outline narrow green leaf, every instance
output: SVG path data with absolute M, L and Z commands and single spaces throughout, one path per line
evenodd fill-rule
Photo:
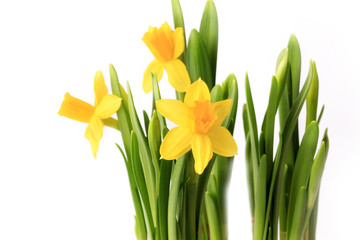
M 245 135 L 245 139 L 248 135 L 249 131 L 249 122 L 248 117 L 247 106 L 245 103 L 243 106 L 242 116 L 244 131 Z
M 319 86 L 319 81 L 316 66 L 314 61 L 313 66 L 314 64 L 314 70 L 312 82 L 306 101 L 306 126 L 308 126 L 312 121 L 316 121 L 317 115 L 318 96 Z
M 280 138 L 283 142 L 283 146 L 280 147 L 280 142 L 278 150 L 279 151 L 279 157 L 275 158 L 273 171 L 270 188 L 268 205 L 267 210 L 267 217 L 270 216 L 270 207 L 273 203 L 273 209 L 272 221 L 273 225 L 272 232 L 273 239 L 277 239 L 277 222 L 278 220 L 280 196 L 283 178 L 284 165 L 285 165 L 287 153 L 290 145 L 293 132 L 297 123 L 297 120 L 311 85 L 312 75 L 312 60 L 310 63 L 310 68 L 308 76 L 303 86 L 301 91 L 295 101 L 291 109 L 285 124 Z M 275 189 L 275 194 L 273 197 L 273 192 Z M 272 198 L 275 200 L 272 203 Z
M 238 104 L 238 87 L 237 80 L 234 74 L 230 74 L 223 83 L 222 86 L 223 91 L 224 99 L 232 99 L 232 107 L 229 114 L 225 119 L 222 125 L 223 126 L 229 129 L 229 125 L 231 121 L 236 121 L 237 110 Z M 230 132 L 233 134 L 232 130 Z
M 214 154 L 204 171 L 201 175 L 197 175 L 198 177 L 196 188 L 196 211 L 195 215 L 198 217 L 202 216 L 201 215 L 201 211 L 203 208 L 204 201 L 204 197 L 206 189 L 209 179 L 211 173 L 214 165 L 218 158 L 222 157 L 215 154 Z M 199 224 L 201 219 L 197 219 L 197 220 L 198 226 Z M 192 167 L 193 170 L 193 164 L 191 167 Z
M 220 101 L 224 99 L 222 89 L 223 88 L 219 85 L 215 85 L 211 91 L 211 102 L 215 103 L 216 102 Z
M 138 237 L 139 240 L 147 240 L 147 232 L 145 224 L 144 215 L 138 190 L 136 186 L 135 179 L 134 177 L 132 168 L 129 161 L 127 161 L 126 157 L 123 151 L 120 146 L 117 143 L 116 145 L 120 151 L 123 157 L 128 175 L 130 188 L 133 201 L 136 215 L 136 230 Z
M 289 197 L 286 190 L 287 190 L 287 182 L 292 180 L 288 178 L 288 167 L 285 163 L 284 172 L 284 178 L 281 195 L 280 196 L 280 207 L 279 211 L 280 223 L 280 240 L 286 240 L 287 230 L 286 223 L 287 225 L 287 217 L 288 203 L 288 199 Z
M 324 111 L 325 105 L 323 105 L 321 109 L 320 113 L 316 121 L 318 122 L 319 125 Z
M 122 98 L 122 102 L 121 106 L 117 112 L 118 123 L 120 131 L 122 136 L 123 142 L 125 149 L 126 154 L 130 159 L 130 150 L 131 136 L 132 126 L 129 115 L 128 98 L 127 94 L 121 85 L 120 85 L 116 71 L 113 65 L 111 63 L 109 66 L 110 74 L 111 86 L 112 92 L 113 94 Z
M 259 141 L 259 148 L 260 156 L 265 155 L 265 135 L 263 131 L 260 132 Z
M 218 186 L 216 176 L 212 173 L 211 172 L 207 188 L 207 192 L 208 192 L 214 196 L 217 196 L 217 192 Z
M 161 99 L 161 96 L 159 87 L 156 75 L 156 73 L 154 74 L 152 74 L 152 79 L 153 93 L 153 97 L 154 103 L 159 100 Z M 164 117 L 158 112 L 157 113 L 160 124 L 160 129 L 162 129 L 166 126 L 166 122 Z M 154 109 L 156 109 L 156 105 L 154 104 Z M 164 135 L 163 136 L 164 138 Z
M 210 62 L 210 66 L 212 71 L 212 79 L 213 85 L 215 85 L 216 75 L 217 56 L 218 46 L 218 19 L 216 10 L 214 2 L 211 0 L 207 0 L 203 14 L 200 26 L 200 35 L 201 35 L 207 50 L 207 54 L 209 58 Z
M 210 92 L 214 85 L 212 81 L 213 77 L 212 76 L 211 67 L 209 59 L 205 45 L 200 34 L 194 28 L 190 33 L 187 57 L 188 61 L 187 63 L 188 71 L 191 81 L 194 82 L 200 78 L 205 81 L 210 90 Z
M 297 39 L 293 33 L 290 37 L 288 44 L 289 58 L 289 63 L 291 71 L 291 88 L 292 90 L 291 97 L 292 95 L 291 104 L 293 104 L 299 92 L 300 81 L 301 67 L 301 56 L 300 47 Z
M 209 225 L 211 239 L 218 240 L 222 239 L 221 236 L 222 236 L 221 231 L 221 224 L 219 221 L 219 214 L 218 209 L 215 198 L 210 193 L 206 192 L 205 197 L 205 203 L 208 217 L 208 221 Z
M 173 161 L 169 161 L 163 159 L 162 161 L 161 159 L 160 172 L 159 188 L 158 195 L 158 201 L 159 221 L 160 239 L 168 239 L 168 225 L 167 227 L 168 219 L 168 215 L 167 217 L 168 211 L 169 190 L 170 182 L 170 177 L 171 177 Z
M 247 109 L 248 116 L 249 130 L 249 134 L 251 142 L 251 148 L 252 152 L 251 153 L 253 169 L 254 185 L 257 186 L 257 181 L 259 162 L 259 151 L 257 125 L 255 111 L 253 103 L 248 75 L 246 72 L 245 81 L 245 89 L 246 93 Z
M 309 183 L 308 188 L 308 195 L 307 210 L 305 219 L 305 223 L 309 223 L 309 234 L 315 231 L 314 226 L 311 225 L 316 223 L 317 207 L 315 207 L 318 203 L 317 204 L 319 194 L 322 175 L 325 167 L 325 164 L 329 148 L 329 140 L 327 134 L 327 129 L 326 129 L 320 148 L 314 160 L 311 170 Z M 303 228 L 303 233 L 305 230 Z
M 310 175 L 310 179 L 308 189 L 309 194 L 308 207 L 310 213 L 314 205 L 318 192 L 319 192 L 322 175 L 325 167 L 326 157 L 326 143 L 322 142 L 321 146 L 314 160 L 313 166 L 312 166 Z
M 207 191 L 212 194 L 215 198 L 218 206 L 219 216 L 220 217 L 219 221 L 223 227 L 221 233 L 222 231 L 222 239 L 227 239 L 228 232 L 227 229 L 228 222 L 227 215 L 227 202 L 228 204 L 227 197 L 227 192 L 231 177 L 234 157 L 225 157 L 218 155 L 215 160 L 211 175 L 213 175 L 216 180 L 216 187 L 217 187 L 216 191 L 211 190 L 209 185 L 210 181 L 208 184 Z
M 143 110 L 143 115 L 145 128 L 145 132 L 148 133 L 149 123 L 149 117 L 145 110 Z
M 156 223 L 156 186 L 155 188 L 156 183 L 154 167 L 152 162 L 150 150 L 142 128 L 140 123 L 136 112 L 132 95 L 129 83 L 127 83 L 129 108 L 129 113 L 131 121 L 139 143 L 139 150 L 141 162 L 143 169 L 150 203 L 153 220 L 154 223 Z
M 152 117 L 149 124 L 148 137 L 149 146 L 155 170 L 156 180 L 157 178 L 157 186 L 159 182 L 160 172 L 160 168 L 159 163 L 160 157 L 160 153 L 159 151 L 161 143 L 161 138 L 160 123 L 158 117 L 157 118 L 158 115 L 156 110 L 153 111 Z
M 297 203 L 297 199 L 299 191 L 302 186 L 307 186 L 309 179 L 317 144 L 319 133 L 319 128 L 317 122 L 313 121 L 309 125 L 306 130 L 301 143 L 296 160 L 292 179 L 290 195 L 289 201 L 288 216 L 287 229 L 287 233 L 291 235 L 290 229 L 293 227 L 292 222 L 295 212 L 295 208 Z
M 278 95 L 278 99 L 277 103 L 279 103 L 280 99 L 286 84 L 286 74 L 288 70 L 288 49 L 285 49 L 281 54 L 279 57 L 283 54 L 283 55 L 280 62 L 278 58 L 278 64 L 276 70 L 276 78 L 278 82 L 278 90 L 279 94 Z
M 175 28 L 181 27 L 182 28 L 183 28 L 184 41 L 184 45 L 185 45 L 183 54 L 179 57 L 184 63 L 186 65 L 187 65 L 186 60 L 187 62 L 187 56 L 186 58 L 187 53 L 186 42 L 185 26 L 184 22 L 183 15 L 181 7 L 179 0 L 171 0 L 173 16 L 174 24 Z
M 306 211 L 307 198 L 308 196 L 307 192 L 306 187 L 302 186 L 298 191 L 296 198 L 297 199 L 295 208 L 293 218 L 291 222 L 291 231 L 288 231 L 288 233 L 289 239 L 294 240 L 301 240 L 302 235 L 302 231 L 301 230 L 303 229 Z
M 154 223 L 152 217 L 149 200 L 149 196 L 147 191 L 143 170 L 140 160 L 139 149 L 138 142 L 136 134 L 132 130 L 131 137 L 131 165 L 133 172 L 135 182 L 139 191 L 140 196 L 141 196 L 143 207 L 145 211 L 145 221 L 148 227 L 148 230 L 153 233 L 155 229 L 154 228 Z
M 319 197 L 319 193 L 316 199 L 315 204 L 313 208 L 313 209 L 309 222 L 309 231 L 308 239 L 311 240 L 315 240 L 316 238 L 316 233 L 317 217 L 318 211 Z
M 272 169 L 273 157 L 273 148 L 274 134 L 274 130 L 275 118 L 277 110 L 277 106 L 276 102 L 278 98 L 278 88 L 277 81 L 275 76 L 273 76 L 272 79 L 271 87 L 266 115 L 265 126 L 266 124 L 265 135 L 265 153 L 267 157 L 267 163 L 268 175 L 269 177 Z
M 254 240 L 261 240 L 263 237 L 265 219 L 266 205 L 266 198 L 267 194 L 266 190 L 267 172 L 267 160 L 266 155 L 263 155 L 260 160 L 260 163 L 258 179 L 256 187 L 255 204 L 255 209 L 254 236 Z
M 183 178 L 182 178 L 185 168 L 187 160 L 187 155 L 189 154 L 185 154 L 177 160 L 173 170 L 173 173 L 171 177 L 171 183 L 169 196 L 168 211 L 168 232 L 169 240 L 177 240 L 178 233 L 177 232 L 177 207 L 179 196 L 180 189 L 181 185 L 183 182 Z
M 250 207 L 251 215 L 253 219 L 254 217 L 254 209 L 255 207 L 254 196 L 255 198 L 254 193 L 255 186 L 254 188 L 253 172 L 251 158 L 251 145 L 250 136 L 247 136 L 246 141 L 245 155 L 246 169 L 247 182 L 248 186 L 248 191 Z

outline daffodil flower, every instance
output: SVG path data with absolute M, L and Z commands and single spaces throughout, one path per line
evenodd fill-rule
M 237 152 L 237 146 L 230 132 L 225 127 L 221 126 L 222 123 L 231 110 L 232 100 L 229 99 L 213 103 L 210 102 L 210 95 L 209 90 L 205 82 L 200 79 L 190 86 L 185 96 L 184 102 L 176 100 L 166 99 L 160 100 L 156 102 L 157 110 L 166 118 L 179 126 L 170 130 L 165 137 L 160 147 L 160 153 L 163 159 L 170 160 L 175 159 L 183 155 L 187 152 L 192 149 L 193 154 L 195 161 L 195 170 L 197 174 L 202 174 L 212 157 L 214 153 L 227 157 L 234 156 Z
M 72 96 L 68 93 L 66 93 L 60 109 L 58 113 L 59 115 L 67 117 L 71 119 L 86 123 L 90 123 L 86 129 L 85 136 L 90 142 L 93 155 L 95 158 L 98 151 L 99 146 L 99 142 L 103 135 L 103 130 L 104 124 L 108 126 L 116 128 L 117 124 L 117 120 L 110 117 L 119 109 L 122 100 L 120 97 L 110 94 L 108 94 L 108 90 L 105 84 L 103 75 L 101 71 L 97 71 L 94 79 L 95 107 L 79 99 Z
M 152 53 L 155 58 L 155 60 L 150 63 L 144 74 L 143 85 L 143 89 L 145 93 L 149 93 L 152 89 L 152 84 L 151 73 L 156 73 L 158 81 L 160 81 L 162 77 L 164 68 L 167 72 L 169 82 L 178 92 L 185 92 L 191 84 L 190 78 L 184 64 L 178 57 L 183 53 L 185 46 L 183 32 L 183 28 L 177 27 L 174 32 L 166 22 L 159 28 L 149 26 L 149 31 L 145 33 L 142 39 Z

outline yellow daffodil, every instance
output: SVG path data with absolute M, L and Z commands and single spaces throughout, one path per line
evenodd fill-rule
M 187 152 L 192 149 L 193 154 L 195 161 L 195 170 L 198 174 L 202 174 L 212 157 L 214 153 L 227 157 L 234 156 L 237 152 L 237 146 L 230 132 L 225 127 L 221 126 L 222 123 L 231 110 L 232 100 L 228 99 L 214 103 L 210 103 L 210 95 L 209 90 L 205 82 L 200 79 L 190 86 L 185 96 L 184 102 L 176 100 L 166 99 L 160 100 L 156 102 L 157 110 L 166 118 L 179 126 L 170 130 L 165 137 L 160 147 L 160 153 L 163 158 L 169 160 L 175 159 L 183 155 Z
M 184 64 L 178 57 L 183 53 L 185 46 L 183 32 L 183 28 L 176 28 L 174 32 L 166 22 L 159 28 L 149 26 L 149 31 L 145 33 L 142 39 L 156 59 L 149 64 L 144 74 L 143 85 L 143 90 L 147 93 L 152 90 L 152 83 L 151 74 L 156 72 L 158 81 L 162 78 L 164 68 L 167 72 L 169 82 L 178 92 L 184 92 L 187 90 L 191 83 L 188 73 Z
M 83 101 L 72 96 L 68 93 L 66 93 L 60 109 L 58 113 L 59 115 L 67 117 L 71 119 L 86 123 L 90 123 L 86 129 L 85 136 L 90 142 L 93 154 L 95 158 L 98 151 L 99 146 L 99 142 L 102 137 L 104 124 L 111 127 L 117 127 L 117 120 L 110 117 L 119 109 L 122 99 L 114 95 L 108 94 L 108 90 L 105 84 L 103 75 L 101 71 L 97 71 L 94 79 L 95 107 Z

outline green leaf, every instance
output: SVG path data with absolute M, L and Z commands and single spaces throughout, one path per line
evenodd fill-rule
M 129 83 L 127 83 L 128 94 L 129 110 L 130 119 L 139 142 L 139 150 L 141 162 L 143 169 L 148 193 L 150 202 L 151 210 L 153 218 L 153 222 L 156 223 L 156 189 L 155 185 L 156 185 L 155 173 L 150 151 L 149 147 L 139 120 L 136 111 Z
M 306 187 L 302 186 L 298 191 L 296 195 L 296 200 L 297 198 L 296 205 L 294 211 L 293 219 L 292 220 L 291 231 L 288 231 L 288 233 L 289 239 L 294 240 L 301 240 L 302 235 L 302 231 L 301 230 L 303 229 L 306 211 L 307 197 L 307 192 Z
M 220 217 L 219 216 L 218 208 L 216 202 L 215 197 L 210 194 L 211 193 L 206 192 L 205 197 L 205 203 L 208 217 L 208 221 L 209 225 L 211 239 L 215 239 L 215 240 L 219 239 L 220 240 L 222 235 L 221 232 L 221 224 L 219 221 Z
M 277 220 L 278 220 L 280 196 L 282 186 L 284 167 L 286 160 L 287 153 L 291 142 L 293 132 L 297 123 L 298 117 L 302 108 L 311 85 L 313 68 L 311 60 L 310 64 L 310 68 L 308 76 L 305 82 L 301 91 L 297 97 L 290 111 L 286 121 L 280 138 L 283 142 L 283 146 L 280 147 L 280 142 L 278 150 L 279 151 L 279 157 L 275 158 L 273 171 L 270 188 L 268 205 L 267 210 L 267 216 L 270 216 L 270 207 L 273 203 L 273 211 L 272 222 L 274 225 L 272 229 L 273 239 L 277 239 Z M 274 201 L 272 203 L 273 193 L 275 189 Z
M 289 59 L 289 63 L 291 71 L 291 84 L 292 90 L 291 97 L 292 95 L 291 104 L 293 104 L 299 92 L 300 81 L 301 67 L 301 56 L 300 47 L 297 39 L 293 33 L 290 37 L 288 44 Z
M 288 167 L 285 163 L 284 172 L 284 178 L 281 195 L 280 196 L 280 208 L 279 212 L 280 220 L 280 240 L 286 240 L 287 230 L 286 223 L 287 225 L 287 217 L 288 203 L 288 199 L 289 197 L 287 191 L 287 182 L 292 180 L 288 177 Z
M 308 188 L 308 194 L 307 211 L 305 219 L 306 224 L 310 220 L 309 224 L 311 232 L 315 232 L 314 226 L 312 226 L 313 222 L 316 224 L 316 216 L 312 216 L 317 214 L 317 204 L 319 193 L 322 175 L 324 170 L 327 156 L 329 148 L 329 140 L 327 134 L 327 130 L 326 128 L 324 135 L 320 148 L 314 160 L 311 170 L 309 183 Z M 309 219 L 313 217 L 315 219 Z M 303 233 L 305 230 L 303 228 Z
M 251 154 L 253 169 L 254 185 L 256 186 L 257 185 L 257 181 L 259 162 L 259 147 L 258 138 L 257 125 L 255 111 L 253 103 L 248 75 L 246 72 L 245 81 L 245 88 L 246 94 L 247 108 L 249 128 L 249 133 L 251 144 Z
M 153 92 L 153 99 L 154 103 L 155 103 L 161 99 L 161 96 L 159 87 L 156 75 L 156 73 L 154 74 L 152 74 L 152 78 Z M 158 112 L 157 113 L 160 124 L 160 129 L 162 129 L 166 126 L 166 122 L 164 117 Z M 154 104 L 154 109 L 156 109 L 156 104 Z
M 204 43 L 200 34 L 194 28 L 190 34 L 189 40 L 187 62 L 188 71 L 191 81 L 194 82 L 200 78 L 205 81 L 210 91 L 214 85 L 211 69 L 211 67 L 206 47 Z
M 211 0 L 207 0 L 203 14 L 200 26 L 200 35 L 201 35 L 207 50 L 207 54 L 209 58 L 210 62 L 210 66 L 212 71 L 212 79 L 213 85 L 215 85 L 216 77 L 217 54 L 218 48 L 218 19 L 216 10 L 214 2 Z
M 270 177 L 270 171 L 272 170 L 273 156 L 273 150 L 274 130 L 275 118 L 277 110 L 277 106 L 276 102 L 278 98 L 278 86 L 277 81 L 275 76 L 273 76 L 272 79 L 271 87 L 266 115 L 265 126 L 266 124 L 265 133 L 265 151 L 267 158 L 267 162 L 268 174 Z
M 208 192 L 214 196 L 218 195 L 217 194 L 218 186 L 216 178 L 216 176 L 212 173 L 211 172 L 208 184 L 207 191 Z
M 245 104 L 244 103 L 243 108 L 242 117 L 244 130 L 245 136 L 245 138 L 247 138 L 249 131 L 249 122 L 248 118 L 247 105 Z
M 219 85 L 215 85 L 211 91 L 211 102 L 214 103 L 220 101 L 224 99 L 223 96 L 222 87 Z
M 325 105 L 323 105 L 320 112 L 318 117 L 316 121 L 318 122 L 319 125 L 324 111 Z
M 117 112 L 118 123 L 121 134 L 122 135 L 123 143 L 125 147 L 126 154 L 130 159 L 130 149 L 131 137 L 132 125 L 129 117 L 128 96 L 127 94 L 121 85 L 120 85 L 116 71 L 113 65 L 111 63 L 109 66 L 112 92 L 113 94 L 122 98 L 122 103 L 118 111 Z
M 177 160 L 173 170 L 173 173 L 171 177 L 171 183 L 169 196 L 168 209 L 168 229 L 169 239 L 172 240 L 178 240 L 177 235 L 178 237 L 177 230 L 177 207 L 179 196 L 180 188 L 183 182 L 183 176 L 187 160 L 187 155 L 189 154 L 185 154 Z
M 276 71 L 276 75 L 275 75 L 278 82 L 278 90 L 279 94 L 278 95 L 278 99 L 277 103 L 279 103 L 281 97 L 286 84 L 286 75 L 288 67 L 288 49 L 285 49 L 280 55 L 278 61 Z
M 230 74 L 224 82 L 223 81 L 222 87 L 223 91 L 224 99 L 232 99 L 232 106 L 229 114 L 221 125 L 229 129 L 229 125 L 231 121 L 235 122 L 236 120 L 237 111 L 238 103 L 238 87 L 237 80 L 234 74 Z M 229 131 L 232 133 L 233 135 L 233 131 Z
M 132 168 L 129 161 L 127 161 L 126 157 L 123 151 L 120 146 L 117 143 L 116 145 L 120 151 L 123 157 L 128 175 L 130 188 L 134 205 L 136 216 L 136 225 L 135 227 L 138 238 L 138 239 L 142 240 L 146 240 L 147 238 L 147 233 L 145 224 L 144 215 L 138 190 L 136 186 L 135 179 L 134 177 Z
M 317 115 L 318 96 L 319 86 L 319 81 L 316 66 L 314 61 L 314 69 L 313 78 L 310 90 L 307 97 L 306 102 L 306 126 L 308 126 L 312 121 L 316 121 Z
M 293 227 L 292 222 L 295 212 L 295 208 L 297 203 L 297 199 L 299 191 L 302 186 L 307 186 L 309 180 L 311 168 L 312 166 L 317 144 L 319 133 L 319 127 L 316 121 L 310 123 L 306 130 L 301 143 L 299 149 L 296 160 L 291 184 L 291 188 L 289 201 L 288 216 L 287 229 L 287 233 L 291 235 L 290 229 Z
M 266 155 L 263 155 L 260 160 L 259 174 L 258 177 L 256 188 L 255 201 L 255 209 L 254 236 L 254 240 L 261 240 L 263 237 L 264 225 L 265 221 L 266 203 L 266 198 L 267 194 L 266 190 L 267 174 L 267 160 Z
M 158 196 L 158 201 L 159 221 L 160 239 L 167 239 L 168 237 L 168 225 L 167 227 L 168 219 L 168 215 L 167 217 L 168 211 L 169 191 L 171 172 L 172 174 L 172 169 L 173 161 L 166 160 L 162 159 L 164 160 L 161 160 L 160 171 L 159 189 Z
M 160 124 L 159 120 L 157 116 L 157 112 L 155 109 L 149 124 L 148 137 L 149 146 L 155 170 L 155 171 L 157 182 L 158 185 L 158 180 L 160 176 L 160 168 L 159 163 L 160 157 L 160 153 L 159 151 L 161 143 L 161 137 Z
M 149 230 L 154 233 L 154 223 L 152 217 L 149 201 L 149 197 L 146 186 L 143 170 L 140 160 L 139 149 L 138 142 L 136 134 L 132 130 L 131 137 L 131 160 L 132 158 L 131 165 L 134 175 L 134 179 L 140 194 L 145 211 L 146 215 L 145 216 L 145 221 L 147 225 Z
M 180 57 L 180 58 L 185 64 L 186 66 L 186 51 L 187 53 L 186 44 L 186 40 L 185 27 L 182 10 L 181 7 L 179 0 L 171 0 L 173 16 L 174 24 L 175 28 L 181 27 L 182 29 L 183 27 L 184 40 L 184 44 L 185 46 L 183 54 Z
M 145 132 L 148 133 L 149 123 L 149 117 L 145 110 L 143 110 L 143 115 L 145 128 Z
M 309 222 L 309 230 L 308 239 L 311 240 L 315 240 L 316 238 L 316 233 L 317 217 L 318 211 L 319 197 L 319 193 L 316 199 L 314 207 L 312 212 L 311 215 Z
M 247 136 L 246 141 L 245 154 L 246 172 L 248 188 L 249 196 L 250 209 L 252 218 L 254 218 L 254 212 L 255 206 L 254 197 L 254 192 L 255 186 L 254 188 L 253 171 L 251 159 L 251 145 L 250 136 Z
M 328 145 L 328 142 L 323 141 L 319 150 L 314 160 L 314 162 L 311 169 L 310 178 L 308 189 L 309 194 L 308 209 L 311 211 L 314 205 L 318 192 L 319 192 L 322 175 L 325 167 L 325 165 L 327 154 L 326 149 L 326 145 Z
M 265 139 L 264 132 L 262 131 L 260 132 L 259 141 L 259 151 L 261 156 L 265 154 Z

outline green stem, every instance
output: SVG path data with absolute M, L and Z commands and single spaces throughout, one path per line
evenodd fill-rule
M 110 127 L 117 130 L 120 130 L 118 122 L 119 121 L 111 117 L 110 118 L 104 119 L 102 120 L 105 126 Z
M 177 206 L 179 195 L 180 188 L 183 182 L 183 178 L 182 178 L 187 160 L 187 154 L 185 154 L 185 155 L 179 158 L 176 163 L 173 172 L 171 179 L 171 183 L 169 196 L 168 213 L 168 234 L 169 240 L 177 240 L 177 220 L 176 216 L 177 210 Z
M 197 218 L 196 211 L 196 193 L 198 180 L 198 176 L 195 172 L 194 167 L 194 159 L 191 155 L 188 160 L 186 164 L 185 179 L 189 179 L 185 185 L 185 193 L 184 198 L 185 202 L 184 211 L 184 223 L 182 227 L 183 231 L 183 240 L 196 240 L 197 221 L 196 223 Z

